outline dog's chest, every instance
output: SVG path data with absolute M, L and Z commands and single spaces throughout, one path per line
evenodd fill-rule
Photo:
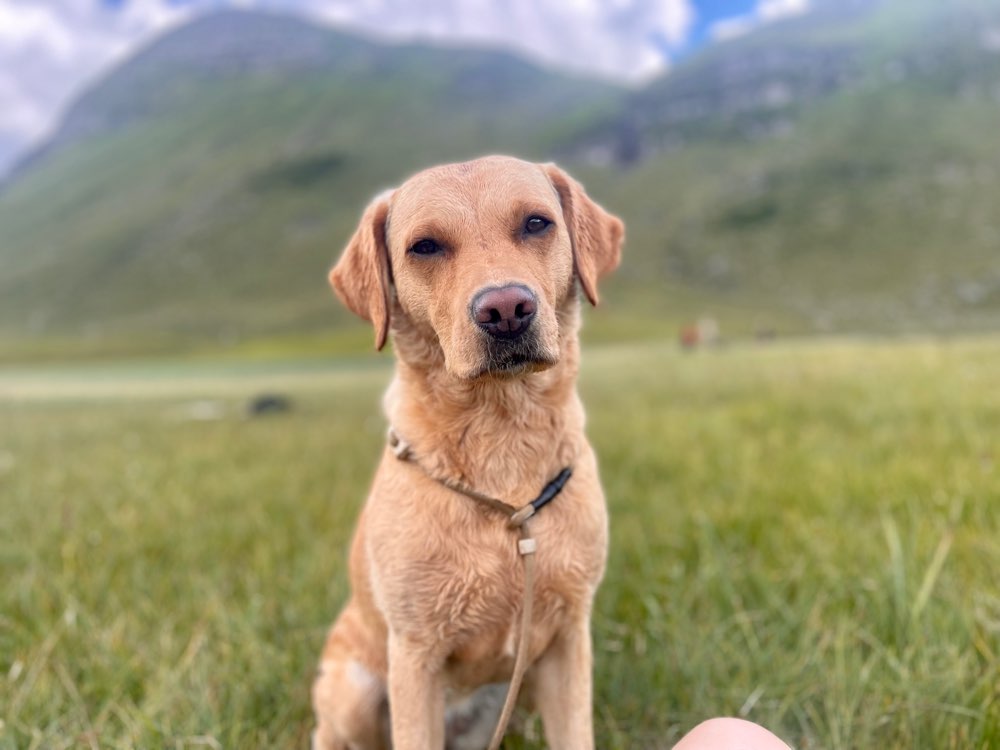
M 428 648 L 438 649 L 455 684 L 472 685 L 509 678 L 518 631 L 517 626 L 524 598 L 524 565 L 518 551 L 518 532 L 508 529 L 503 518 L 473 506 L 461 507 L 459 514 L 432 514 L 420 520 L 403 518 L 383 540 L 373 540 L 379 605 L 391 629 L 425 642 Z M 606 518 L 602 497 L 583 498 L 567 491 L 529 521 L 529 531 L 536 541 L 531 658 L 538 657 L 569 617 L 587 609 L 603 571 L 606 540 Z M 466 498 L 451 496 L 449 503 L 474 503 Z M 419 536 L 405 531 L 415 526 L 424 530 Z
M 517 535 L 512 535 L 503 540 L 503 549 L 488 550 L 488 543 L 479 546 L 481 563 L 464 575 L 453 571 L 448 601 L 442 601 L 440 609 L 428 614 L 437 624 L 442 643 L 449 682 L 455 687 L 474 687 L 485 683 L 509 680 L 512 671 L 517 644 L 522 636 L 520 629 L 521 612 L 525 602 L 525 579 L 523 562 L 516 551 Z M 559 555 L 550 557 L 541 550 L 554 547 L 543 534 L 536 553 L 532 605 L 532 622 L 529 634 L 529 660 L 534 661 L 543 653 L 558 632 L 566 626 L 568 614 L 590 598 L 597 582 L 580 566 L 569 566 L 564 563 L 573 553 L 565 548 Z M 453 583 L 463 579 L 461 586 Z

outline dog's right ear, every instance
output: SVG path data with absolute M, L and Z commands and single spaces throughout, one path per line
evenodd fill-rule
M 353 313 L 373 323 L 375 331 L 375 345 L 377 350 L 381 350 L 386 342 L 389 328 L 391 271 L 386 236 L 386 225 L 391 192 L 387 191 L 378 196 L 366 209 L 359 225 L 338 261 L 329 274 L 329 282 L 340 299 Z

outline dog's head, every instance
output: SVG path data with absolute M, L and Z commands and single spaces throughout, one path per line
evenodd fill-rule
M 559 360 L 561 335 L 558 312 L 575 299 L 575 277 L 592 304 L 597 304 L 597 281 L 618 266 L 624 234 L 623 223 L 588 198 L 581 186 L 555 165 L 538 165 L 506 157 L 488 157 L 475 161 L 438 167 L 418 173 L 399 188 L 381 195 L 366 209 L 359 226 L 329 277 L 336 294 L 353 312 L 374 323 L 377 349 L 384 345 L 393 315 L 405 316 L 407 327 L 439 345 L 447 370 L 460 378 L 513 375 L 547 368 Z

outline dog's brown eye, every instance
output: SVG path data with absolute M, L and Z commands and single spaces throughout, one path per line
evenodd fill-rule
M 409 252 L 418 255 L 432 255 L 441 251 L 441 247 L 435 241 L 428 239 L 423 239 L 415 243 L 409 248 Z
M 536 234 L 540 233 L 550 226 L 552 222 L 540 216 L 531 216 L 525 221 L 524 230 L 527 234 Z

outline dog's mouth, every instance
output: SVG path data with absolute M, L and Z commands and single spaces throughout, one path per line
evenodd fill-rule
M 555 365 L 558 359 L 539 345 L 534 336 L 512 341 L 491 339 L 484 342 L 483 362 L 478 371 L 473 374 L 472 378 L 488 377 L 501 378 L 515 377 L 545 370 Z

